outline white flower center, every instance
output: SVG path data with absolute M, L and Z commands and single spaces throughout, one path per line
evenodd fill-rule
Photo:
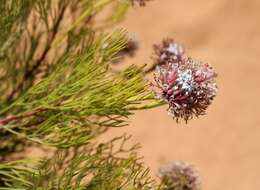
M 181 54 L 183 51 L 183 50 L 180 46 L 179 47 L 177 43 L 173 43 L 169 44 L 169 47 L 167 49 L 167 51 L 175 55 Z
M 181 85 L 181 88 L 190 92 L 193 90 L 193 79 L 192 72 L 191 70 L 187 70 L 183 71 L 178 70 L 178 78 L 176 80 L 178 83 L 179 84 Z

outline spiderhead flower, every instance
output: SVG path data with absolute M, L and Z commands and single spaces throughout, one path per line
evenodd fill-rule
M 162 190 L 200 190 L 201 188 L 201 181 L 197 171 L 192 164 L 187 163 L 187 162 L 178 161 L 176 162 L 169 163 L 163 166 L 159 169 L 159 176 L 161 179 L 163 186 Z
M 217 86 L 215 80 L 217 76 L 212 67 L 208 64 L 198 62 L 186 57 L 185 52 L 182 46 L 171 39 L 167 39 L 160 45 L 155 45 L 155 54 L 158 56 L 154 59 L 158 63 L 154 77 L 156 84 L 157 90 L 156 92 L 158 96 L 169 104 L 168 110 L 169 112 L 177 122 L 181 119 L 184 119 L 186 122 L 194 116 L 204 115 L 208 106 L 210 105 L 217 92 Z
M 163 40 L 162 44 L 154 45 L 155 56 L 154 57 L 155 64 L 158 65 L 164 64 L 169 62 L 174 63 L 180 63 L 184 61 L 185 59 L 185 50 L 183 46 L 175 41 L 176 40 L 170 39 L 169 38 L 164 40 Z

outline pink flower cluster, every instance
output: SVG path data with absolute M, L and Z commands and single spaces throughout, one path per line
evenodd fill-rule
M 194 61 L 192 58 L 186 57 L 184 48 L 178 43 L 171 39 L 165 39 L 161 45 L 155 45 L 155 55 L 156 55 L 154 59 L 157 65 L 155 75 L 156 87 L 158 87 L 157 93 L 159 97 L 166 101 L 169 105 L 168 111 L 177 121 L 180 119 L 184 119 L 186 122 L 194 116 L 204 115 L 207 108 L 211 103 L 217 92 L 217 86 L 215 80 L 217 75 L 209 64 L 205 64 L 201 62 Z
M 201 180 L 199 175 L 197 171 L 192 164 L 186 162 L 180 161 L 177 161 L 166 164 L 159 169 L 159 176 L 161 179 L 163 185 L 162 189 L 169 190 L 200 190 L 201 188 Z

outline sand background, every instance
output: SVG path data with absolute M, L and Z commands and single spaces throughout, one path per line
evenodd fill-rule
M 139 112 L 131 119 L 131 125 L 125 128 L 113 130 L 111 136 L 125 132 L 133 135 L 132 142 L 141 142 L 142 146 L 140 153 L 144 158 L 147 165 L 151 167 L 154 176 L 159 166 L 166 162 L 174 160 L 183 160 L 191 162 L 196 165 L 202 176 L 204 190 L 260 190 L 260 117 L 259 113 L 260 81 L 260 0 L 155 0 L 144 7 L 131 10 L 126 21 L 120 25 L 125 28 L 131 33 L 138 37 L 141 42 L 141 48 L 133 62 L 138 64 L 151 63 L 152 44 L 160 42 L 164 37 L 172 37 L 186 45 L 189 54 L 194 58 L 208 62 L 213 65 L 219 75 L 218 79 L 219 93 L 213 104 L 209 108 L 207 116 L 192 120 L 187 126 L 185 123 L 177 124 L 165 113 L 165 107 Z

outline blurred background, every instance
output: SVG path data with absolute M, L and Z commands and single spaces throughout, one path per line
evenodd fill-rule
M 166 112 L 166 107 L 139 112 L 131 118 L 131 125 L 125 128 L 115 129 L 108 134 L 112 136 L 126 132 L 133 135 L 132 143 L 140 142 L 142 146 L 140 152 L 146 163 L 152 170 L 152 174 L 156 175 L 159 166 L 169 161 L 176 160 L 182 160 L 194 163 L 202 176 L 204 190 L 259 190 L 260 182 L 260 119 L 259 112 L 260 104 L 258 99 L 260 95 L 260 1 L 256 0 L 155 0 L 148 3 L 146 7 L 142 8 L 137 7 L 131 10 L 125 22 L 120 25 L 140 40 L 140 50 L 131 62 L 138 64 L 151 64 L 152 45 L 159 42 L 166 37 L 171 37 L 186 45 L 187 51 L 193 58 L 210 63 L 219 74 L 218 78 L 219 94 L 207 111 L 207 115 L 191 121 L 187 124 L 183 123 L 177 124 Z

